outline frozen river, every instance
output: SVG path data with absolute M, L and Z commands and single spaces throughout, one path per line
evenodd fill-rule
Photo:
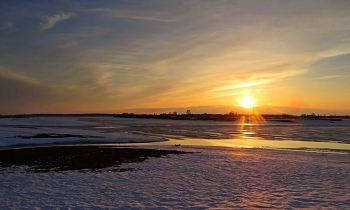
M 344 150 L 350 150 L 350 120 L 335 121 L 323 120 L 303 120 L 299 119 L 295 120 L 280 121 L 276 120 L 267 120 L 257 121 L 246 118 L 232 122 L 224 121 L 169 120 L 139 119 L 111 118 L 113 119 L 86 119 L 97 122 L 104 126 L 93 128 L 102 132 L 126 132 L 134 134 L 165 138 L 169 140 L 165 142 L 147 143 L 153 145 L 172 145 L 176 144 L 189 145 L 237 147 L 250 148 L 278 148 L 297 149 L 340 152 L 348 152 Z
M 166 120 L 99 117 L 38 117 L 36 118 L 18 118 L 0 119 L 0 146 L 60 143 L 78 142 L 83 143 L 136 143 L 155 142 L 151 145 L 172 145 L 176 144 L 189 145 L 238 147 L 271 148 L 283 148 L 346 152 L 345 150 L 350 150 L 350 120 L 335 121 L 323 120 L 306 120 L 274 121 L 264 120 L 256 121 L 248 118 L 242 118 L 236 121 L 210 121 L 188 120 Z

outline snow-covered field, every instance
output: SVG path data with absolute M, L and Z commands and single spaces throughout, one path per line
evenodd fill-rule
M 153 158 L 141 163 L 123 164 L 127 168 L 136 168 L 132 171 L 120 172 L 74 172 L 24 173 L 20 168 L 1 171 L 0 196 L 0 209 L 166 209 L 258 209 L 262 208 L 269 209 L 350 209 L 350 159 L 349 155 L 311 153 L 307 152 L 260 149 L 247 149 L 216 147 L 192 147 L 179 147 L 178 150 L 197 152 L 189 154 L 175 155 L 159 158 Z M 169 146 L 141 146 L 146 148 L 161 149 L 175 149 Z

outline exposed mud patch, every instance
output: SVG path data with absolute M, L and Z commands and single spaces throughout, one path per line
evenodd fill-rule
M 81 146 L 58 146 L 54 147 L 50 147 L 30 148 L 20 149 L 0 150 L 0 171 L 5 171 L 8 167 L 8 169 L 19 166 L 29 166 L 23 170 L 27 172 L 54 172 L 78 170 L 80 172 L 97 172 L 102 169 L 112 167 L 110 171 L 122 172 L 134 170 L 129 168 L 124 169 L 119 167 L 124 163 L 129 163 L 142 162 L 152 157 L 160 157 L 171 154 L 184 154 L 189 152 L 185 152 L 173 150 L 163 150 L 145 149 L 121 147 Z

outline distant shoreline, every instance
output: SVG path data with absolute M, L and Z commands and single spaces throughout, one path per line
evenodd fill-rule
M 235 121 L 240 119 L 243 117 L 258 118 L 268 120 L 298 119 L 322 120 L 339 121 L 343 119 L 350 119 L 350 115 L 300 115 L 278 114 L 240 114 L 236 113 L 222 114 L 206 114 L 208 113 L 200 114 L 168 114 L 164 113 L 158 114 L 144 114 L 124 113 L 120 114 L 98 113 L 89 113 L 85 114 L 27 114 L 5 115 L 0 115 L 0 119 L 3 118 L 19 118 L 42 117 L 107 117 L 130 118 L 158 119 L 186 120 L 202 120 L 225 121 Z
M 294 122 L 293 119 L 321 120 L 340 121 L 343 119 L 350 119 L 350 116 L 332 116 L 334 115 L 328 116 L 304 115 L 300 116 L 283 114 L 279 115 L 265 114 L 225 114 L 179 114 L 181 115 L 175 114 L 158 114 L 160 115 L 154 114 L 142 114 L 125 113 L 121 114 L 114 114 L 113 117 L 124 118 L 133 118 L 156 119 L 160 119 L 183 120 L 201 120 L 224 121 L 236 121 L 242 119 L 242 116 L 248 120 L 259 121 L 268 120 L 273 121 L 290 122 Z

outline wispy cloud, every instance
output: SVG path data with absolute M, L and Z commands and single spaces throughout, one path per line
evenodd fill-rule
M 316 80 L 320 80 L 331 79 L 343 77 L 349 77 L 350 75 L 327 75 L 329 76 L 324 76 L 317 78 L 316 79 Z
M 14 23 L 10 21 L 8 21 L 6 22 L 1 25 L 0 26 L 0 32 L 1 30 L 8 31 L 8 33 L 11 33 L 16 31 L 17 30 L 14 26 Z
M 254 86 L 260 85 L 264 83 L 265 82 L 256 82 L 252 83 L 246 83 L 240 84 L 233 86 L 226 87 L 218 89 L 213 90 L 214 92 L 219 91 L 223 91 L 235 89 L 244 88 Z
M 14 72 L 1 67 L 0 68 L 0 78 L 5 78 L 22 82 L 23 83 L 39 85 L 42 85 L 39 81 L 33 78 L 20 74 Z
M 223 92 L 230 91 L 235 89 L 239 89 L 257 86 L 270 84 L 284 78 L 290 77 L 301 74 L 305 73 L 307 70 L 288 70 L 290 71 L 285 71 L 277 73 L 252 73 L 252 76 L 249 78 L 250 82 L 242 82 L 242 80 L 233 80 L 231 81 L 229 80 L 224 83 L 230 82 L 231 83 L 236 83 L 236 85 L 226 85 L 222 87 L 217 88 L 210 91 L 208 92 Z M 260 88 L 256 90 L 263 90 Z
M 0 26 L 0 30 L 5 30 L 9 29 L 13 27 L 13 22 L 7 21 L 9 22 L 6 22 Z
M 89 11 L 96 12 L 100 12 L 110 17 L 123 18 L 133 19 L 140 20 L 149 21 L 168 22 L 172 22 L 176 20 L 166 18 L 164 17 L 165 15 L 161 13 L 151 12 L 139 11 L 123 10 L 104 8 L 96 8 Z
M 286 78 L 289 77 L 295 76 L 306 73 L 309 70 L 305 69 L 302 69 L 298 70 L 289 70 L 276 73 L 257 73 L 253 75 L 252 75 L 250 79 L 256 80 L 259 79 L 265 79 L 270 82 L 280 79 Z
M 42 23 L 39 29 L 39 31 L 44 31 L 53 27 L 59 22 L 66 20 L 76 15 L 75 13 L 68 13 L 62 12 L 62 13 L 54 15 L 55 16 L 47 17 L 45 18 L 45 22 Z

